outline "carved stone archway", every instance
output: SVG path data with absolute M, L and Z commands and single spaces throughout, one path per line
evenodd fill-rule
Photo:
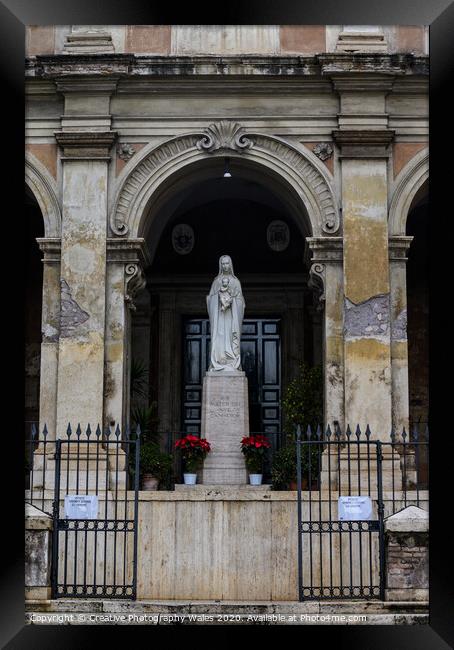
M 339 235 L 340 227 L 339 210 L 328 172 L 322 168 L 316 156 L 308 151 L 303 151 L 275 136 L 246 130 L 235 122 L 225 120 L 214 124 L 201 131 L 177 136 L 161 144 L 142 151 L 140 160 L 134 164 L 133 158 L 125 169 L 118 193 L 111 212 L 110 225 L 112 232 L 118 236 L 137 237 L 141 235 L 153 196 L 169 177 L 191 164 L 209 159 L 213 156 L 239 158 L 262 167 L 267 173 L 279 176 L 300 200 L 309 218 L 312 236 Z
M 41 211 L 44 223 L 44 234 L 45 238 L 59 238 L 61 235 L 61 210 L 57 199 L 57 195 L 55 183 L 47 170 L 41 162 L 34 156 L 30 152 L 26 152 L 25 161 L 25 182 L 32 192 L 37 201 Z
M 388 228 L 389 236 L 405 236 L 406 232 L 406 224 L 409 211 L 413 200 L 417 192 L 427 180 L 429 176 L 429 152 L 427 147 L 413 157 L 401 171 L 396 178 L 390 193 L 391 199 L 389 207 L 389 213 Z

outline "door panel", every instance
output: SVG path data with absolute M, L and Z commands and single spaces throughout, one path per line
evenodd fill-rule
M 241 357 L 242 367 L 248 378 L 250 432 L 261 432 L 276 433 L 280 431 L 281 405 L 280 319 L 245 319 L 243 323 L 241 343 Z M 184 324 L 183 345 L 184 353 L 183 410 L 182 431 L 193 432 L 200 432 L 202 388 L 203 377 L 209 365 L 210 332 L 208 319 L 185 319 Z

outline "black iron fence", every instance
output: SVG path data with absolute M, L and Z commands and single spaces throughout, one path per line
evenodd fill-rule
M 119 428 L 101 431 L 99 425 L 93 432 L 90 426 L 83 430 L 78 425 L 74 431 L 69 424 L 65 438 L 56 439 L 50 436 L 46 426 L 39 436 L 34 426 L 28 452 L 29 471 L 26 486 L 26 501 L 53 516 L 52 569 L 52 598 L 68 597 L 77 598 L 103 597 L 135 599 L 137 590 L 137 549 L 140 429 L 132 437 L 127 431 L 123 435 Z
M 407 492 L 413 490 L 424 490 L 428 488 L 428 442 L 429 436 L 428 427 L 415 424 L 408 433 L 404 430 L 399 434 L 392 432 L 387 440 L 382 440 L 385 449 L 393 455 L 399 454 L 401 470 L 398 474 L 393 463 L 391 477 L 391 490 Z M 28 501 L 44 510 L 49 510 L 49 505 L 45 490 L 53 490 L 54 486 L 49 480 L 48 464 L 55 450 L 55 433 L 50 436 L 46 424 L 39 434 L 37 423 L 30 423 L 30 432 L 25 448 L 25 484 Z M 248 435 L 265 435 L 272 445 L 265 459 L 263 474 L 263 483 L 272 485 L 273 489 L 296 489 L 296 454 L 293 462 L 282 453 L 283 449 L 293 444 L 294 435 L 283 432 L 260 431 Z M 160 477 L 159 489 L 173 490 L 175 483 L 183 483 L 183 467 L 180 454 L 174 450 L 176 441 L 191 432 L 185 431 L 155 430 L 151 433 L 141 431 L 142 447 L 150 443 L 156 446 L 169 457 L 168 465 L 169 471 Z M 303 478 L 302 490 L 318 489 L 320 478 L 319 474 L 317 448 L 313 445 L 311 458 L 303 456 L 302 461 L 307 470 L 307 476 Z M 352 432 L 349 427 L 343 434 L 339 429 L 333 432 L 328 428 L 325 432 L 319 427 L 309 431 L 313 441 L 337 440 L 339 435 L 343 445 L 356 438 L 356 431 Z M 120 440 L 128 459 L 128 478 L 130 482 L 134 480 L 134 459 L 128 454 L 129 444 L 136 438 L 136 430 L 127 428 L 123 434 L 117 429 Z M 90 435 L 101 443 L 108 438 L 117 434 L 108 427 L 101 433 L 98 428 Z M 281 468 L 287 476 L 285 480 L 279 481 Z M 308 434 L 309 428 L 305 428 L 302 434 L 303 440 Z M 140 475 L 144 472 L 142 460 L 139 464 Z M 76 430 L 70 435 L 76 435 Z
M 298 582 L 300 599 L 373 598 L 384 599 L 385 578 L 384 563 L 384 518 L 410 505 L 428 508 L 428 467 L 422 468 L 421 457 L 428 461 L 428 428 L 421 434 L 416 428 L 410 436 L 404 429 L 398 434 L 392 431 L 388 439 L 383 440 L 375 438 L 368 426 L 363 432 L 358 426 L 353 433 L 349 426 L 344 433 L 338 427 L 334 432 L 328 427 L 324 433 L 319 426 L 314 432 L 309 426 L 303 431 L 298 426 L 296 438 L 298 525 Z

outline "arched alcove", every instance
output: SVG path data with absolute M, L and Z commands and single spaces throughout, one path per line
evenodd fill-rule
M 308 288 L 309 268 L 304 260 L 305 238 L 313 234 L 312 221 L 304 204 L 285 179 L 252 161 L 236 157 L 217 156 L 200 160 L 182 168 L 172 177 L 167 179 L 147 204 L 148 213 L 141 218 L 138 234 L 146 240 L 152 260 L 146 271 L 147 289 L 138 301 L 138 310 L 133 316 L 132 354 L 149 365 L 149 400 L 158 403 L 159 427 L 164 431 L 200 431 L 201 382 L 205 369 L 209 332 L 206 297 L 213 279 L 217 273 L 219 256 L 227 253 L 232 257 L 235 273 L 241 281 L 246 304 L 242 341 L 242 362 L 249 379 L 250 429 L 271 434 L 282 431 L 282 395 L 288 382 L 295 376 L 300 362 L 321 363 L 321 330 L 320 315 L 313 305 L 312 291 Z M 179 248 L 177 239 L 180 230 L 183 238 L 193 239 Z M 223 176 L 227 168 L 231 176 Z

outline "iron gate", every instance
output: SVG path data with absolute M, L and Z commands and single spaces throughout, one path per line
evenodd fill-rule
M 52 598 L 93 598 L 103 597 L 112 598 L 135 599 L 137 592 L 137 543 L 140 428 L 134 437 L 121 435 L 119 427 L 114 431 L 107 429 L 102 434 L 99 427 L 92 433 L 89 425 L 84 435 L 79 425 L 74 433 L 68 424 L 67 439 L 60 439 L 55 442 L 52 566 Z
M 296 439 L 298 519 L 298 578 L 299 600 L 317 599 L 376 598 L 384 600 L 384 507 L 382 485 L 382 444 L 380 440 L 370 439 L 370 431 L 368 427 L 363 437 L 358 428 L 353 437 L 348 427 L 344 437 L 337 429 L 333 436 L 329 427 L 324 437 L 320 428 L 313 433 L 309 426 L 303 437 L 299 426 Z M 365 497 L 363 507 L 352 498 L 347 506 L 351 509 L 372 506 L 366 518 L 360 518 L 364 513 L 359 512 L 354 517 L 352 511 L 340 514 L 339 497 Z

